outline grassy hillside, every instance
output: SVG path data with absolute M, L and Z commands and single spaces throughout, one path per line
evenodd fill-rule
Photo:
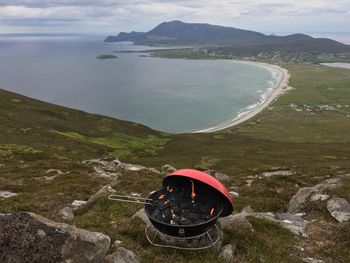
M 256 211 L 285 211 L 289 199 L 300 187 L 312 185 L 340 173 L 350 172 L 350 70 L 308 65 L 286 65 L 292 75 L 291 82 L 292 89 L 254 118 L 236 127 L 212 134 L 191 134 L 171 135 L 158 132 L 141 125 L 53 105 L 35 100 L 0 89 L 0 191 L 6 190 L 20 194 L 8 199 L 0 199 L 0 212 L 31 211 L 59 221 L 58 211 L 76 199 L 86 200 L 102 186 L 110 182 L 106 179 L 90 176 L 91 170 L 79 161 L 107 156 L 115 156 L 125 161 L 158 168 L 167 163 L 179 168 L 214 169 L 228 174 L 233 180 L 227 187 L 236 187 L 241 195 L 234 200 L 236 212 L 248 204 Z M 99 199 L 76 212 L 75 225 L 87 229 L 101 231 L 111 236 L 113 240 L 119 239 L 143 257 L 144 262 L 164 261 L 181 262 L 216 262 L 216 255 L 209 251 L 193 253 L 159 249 L 150 246 L 143 236 L 143 226 L 138 222 L 129 223 L 128 218 L 141 207 L 112 203 L 104 198 Z M 297 241 L 292 234 L 276 225 L 260 219 L 250 219 L 256 232 L 241 236 L 227 232 L 225 242 L 237 242 L 239 260 L 243 262 L 301 262 L 291 252 L 291 248 Z M 145 195 L 160 185 L 163 176 L 149 171 L 125 172 L 114 187 L 120 193 L 138 192 Z M 283 177 L 257 178 L 260 173 L 274 169 L 279 166 L 296 171 L 295 176 Z M 51 181 L 41 180 L 48 169 L 59 169 L 66 173 Z M 255 178 L 251 188 L 245 185 L 248 178 Z M 348 191 L 342 189 L 339 195 L 348 198 Z M 347 259 L 338 251 L 338 262 Z M 332 252 L 328 252 L 327 256 L 332 257 Z

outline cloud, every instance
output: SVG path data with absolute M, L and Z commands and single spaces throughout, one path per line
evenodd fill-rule
M 322 29 L 323 25 L 329 26 L 327 19 L 330 15 L 334 20 L 329 22 L 344 25 L 349 14 L 350 4 L 349 0 L 310 0 L 301 2 L 293 0 L 220 0 L 214 1 L 208 0 L 90 0 L 0 0 L 0 22 L 6 25 L 9 30 L 14 30 L 18 24 L 25 25 L 35 30 L 36 25 L 39 29 L 44 26 L 49 26 L 53 24 L 62 24 L 62 31 L 68 30 L 85 31 L 93 30 L 97 31 L 137 30 L 148 30 L 160 22 L 177 19 L 189 22 L 206 22 L 231 26 L 257 28 L 271 27 L 273 23 L 279 27 L 291 27 L 286 22 L 290 22 L 292 18 L 296 19 L 296 24 L 308 21 L 313 18 L 314 23 L 319 23 L 318 27 Z

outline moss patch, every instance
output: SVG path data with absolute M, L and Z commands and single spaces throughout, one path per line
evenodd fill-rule
M 37 150 L 29 146 L 24 145 L 12 144 L 1 144 L 0 147 L 0 157 L 4 158 L 5 159 L 12 159 L 16 157 L 22 158 L 27 160 L 34 159 L 35 159 L 41 156 L 43 152 L 39 150 Z
M 111 155 L 117 156 L 121 158 L 131 158 L 135 156 L 150 155 L 154 155 L 161 149 L 162 149 L 169 139 L 159 138 L 154 135 L 150 135 L 143 137 L 138 137 L 115 132 L 109 137 L 93 137 L 85 136 L 76 132 L 64 132 L 52 130 L 50 132 L 71 138 L 75 140 L 97 144 L 105 146 L 113 149 Z

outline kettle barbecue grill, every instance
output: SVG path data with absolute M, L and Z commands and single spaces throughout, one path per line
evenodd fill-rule
M 163 179 L 161 188 L 155 191 L 151 192 L 147 198 L 143 198 L 115 195 L 108 196 L 112 200 L 140 203 L 144 203 L 144 210 L 152 226 L 156 229 L 156 233 L 160 232 L 171 239 L 178 238 L 183 240 L 197 238 L 207 234 L 215 228 L 219 230 L 218 218 L 230 215 L 233 211 L 233 204 L 229 193 L 225 186 L 214 177 L 206 173 L 191 169 L 180 169 L 170 174 Z M 154 244 L 153 239 L 149 238 L 147 230 L 151 226 L 146 226 L 146 235 L 149 241 Z M 211 243 L 214 243 L 210 236 Z

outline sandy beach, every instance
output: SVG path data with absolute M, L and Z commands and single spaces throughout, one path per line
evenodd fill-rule
M 265 98 L 264 100 L 253 108 L 243 113 L 239 116 L 230 121 L 217 125 L 213 127 L 193 132 L 194 133 L 209 133 L 214 132 L 228 128 L 239 124 L 253 117 L 259 113 L 279 96 L 283 94 L 284 92 L 288 90 L 288 87 L 290 75 L 287 70 L 279 66 L 260 62 L 240 61 L 234 61 L 241 63 L 257 65 L 265 68 L 269 70 L 278 72 L 278 78 L 275 86 L 264 94 Z

